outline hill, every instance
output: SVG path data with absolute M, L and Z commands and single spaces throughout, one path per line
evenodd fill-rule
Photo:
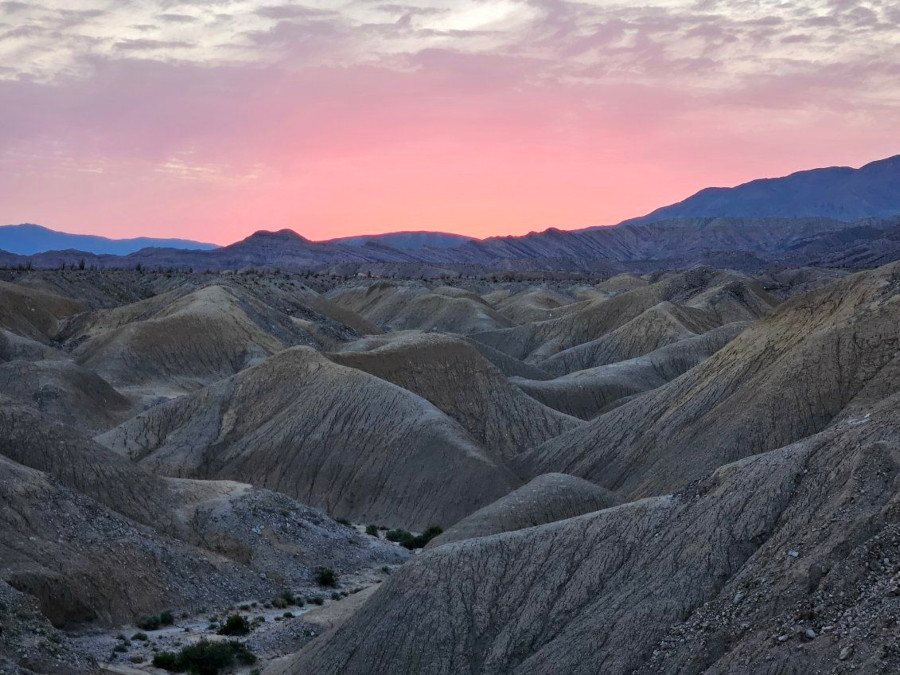
M 419 396 L 362 371 L 335 364 L 310 348 L 297 347 L 279 352 L 258 365 L 191 394 L 152 408 L 100 437 L 102 443 L 157 473 L 178 477 L 236 479 L 280 491 L 337 517 L 420 530 L 432 524 L 449 525 L 509 491 L 513 479 L 488 456 L 459 424 Z
M 440 673 L 477 672 L 532 674 L 553 672 L 610 674 L 674 672 L 734 673 L 781 672 L 892 672 L 900 666 L 894 623 L 888 618 L 900 610 L 895 573 L 900 534 L 896 505 L 899 398 L 895 395 L 870 410 L 865 424 L 850 418 L 807 440 L 724 466 L 674 495 L 656 497 L 537 527 L 440 546 L 417 557 L 386 584 L 346 623 L 312 643 L 295 657 L 266 670 L 267 675 L 312 671 L 323 675 L 369 673 L 375 663 L 380 673 Z
M 112 239 L 95 235 L 74 234 L 56 231 L 35 224 L 0 225 L 0 249 L 12 253 L 26 256 L 48 251 L 77 250 L 95 254 L 126 255 L 148 247 L 199 250 L 212 250 L 217 245 L 182 239 L 162 239 L 143 237 L 128 239 Z
M 868 163 L 857 169 L 846 167 L 831 167 L 796 172 L 785 177 L 760 179 L 731 188 L 707 188 L 681 202 L 658 209 L 643 217 L 627 221 L 630 225 L 672 219 L 722 217 L 761 218 L 805 218 L 814 217 L 848 221 L 869 217 L 888 218 L 900 214 L 900 155 Z
M 894 391 L 898 375 L 897 343 L 900 338 L 900 304 L 896 300 L 900 267 L 896 264 L 856 274 L 788 301 L 750 327 L 700 365 L 659 388 L 591 421 L 588 425 L 560 436 L 520 457 L 525 476 L 557 471 L 578 475 L 635 498 L 674 491 L 721 464 L 783 446 L 820 431 L 851 410 L 872 405 Z

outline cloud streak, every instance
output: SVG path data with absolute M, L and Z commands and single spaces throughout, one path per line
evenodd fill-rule
M 862 162 L 898 152 L 894 139 L 900 124 L 899 10 L 888 1 L 792 0 L 648 0 L 639 7 L 623 1 L 507 0 L 415 1 L 407 3 L 245 0 L 85 0 L 77 12 L 57 1 L 0 3 L 0 200 L 7 208 L 0 221 L 30 220 L 61 228 L 118 235 L 153 232 L 229 241 L 261 227 L 293 227 L 315 238 L 365 231 L 417 228 L 447 229 L 478 235 L 612 223 L 682 197 L 707 184 L 726 184 L 821 164 Z

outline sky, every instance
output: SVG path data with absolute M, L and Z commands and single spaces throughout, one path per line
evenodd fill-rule
M 894 0 L 398 0 L 306 0 L 17 0 L 0 2 L 0 223 L 33 222 L 64 231 L 123 237 L 143 235 L 229 243 L 260 229 L 290 228 L 312 239 L 403 230 L 441 230 L 481 237 L 612 224 L 684 198 L 706 186 L 724 186 L 819 166 L 858 165 L 900 152 L 900 5 Z

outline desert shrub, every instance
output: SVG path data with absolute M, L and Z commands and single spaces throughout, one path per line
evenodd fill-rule
M 324 604 L 324 598 L 317 596 L 310 599 L 310 603 L 313 604 L 318 605 L 320 606 Z
M 320 567 L 316 569 L 315 578 L 318 584 L 325 587 L 334 587 L 337 585 L 338 577 L 334 570 L 326 567 Z
M 271 601 L 271 606 L 275 608 L 282 609 L 286 608 L 292 605 L 296 604 L 297 600 L 291 591 L 285 588 L 276 598 Z
M 348 520 L 344 518 L 339 518 L 335 520 L 337 521 L 336 522 L 347 527 L 352 527 L 352 525 L 349 520 Z
M 143 630 L 157 630 L 164 626 L 169 626 L 174 624 L 174 616 L 172 612 L 167 610 L 158 615 L 151 615 L 142 617 L 136 621 L 137 627 Z
M 148 636 L 144 633 L 142 632 L 138 632 L 133 635 L 131 639 L 133 640 L 140 641 L 146 641 L 148 640 Z
M 256 661 L 256 657 L 247 649 L 245 645 L 237 641 L 219 642 L 211 642 L 207 640 L 201 640 L 195 644 L 184 647 L 177 654 L 172 652 L 160 652 L 153 657 L 153 666 L 173 672 L 189 672 L 198 675 L 217 675 L 224 669 L 237 665 L 253 665 Z
M 426 544 L 436 537 L 443 533 L 443 529 L 439 526 L 433 525 L 427 528 L 420 536 Z
M 127 652 L 128 648 L 124 643 L 119 643 L 121 644 L 117 644 L 113 649 L 113 652 L 117 652 L 122 653 Z
M 410 532 L 400 529 L 396 529 L 392 530 L 389 530 L 384 537 L 389 541 L 403 544 L 404 541 L 412 540 L 415 537 Z
M 368 525 L 365 530 L 366 534 L 375 537 L 379 537 L 378 527 L 374 525 Z
M 158 630 L 161 626 L 160 621 L 158 616 L 151 615 L 142 617 L 136 621 L 137 627 L 143 630 L 153 631 Z
M 287 611 L 282 614 L 283 618 L 293 618 L 294 616 L 293 612 Z
M 442 527 L 434 525 L 429 527 L 421 534 L 417 536 L 405 530 L 400 529 L 388 531 L 384 538 L 398 543 L 402 546 L 410 550 L 423 548 L 435 537 L 443 532 Z
M 245 618 L 237 614 L 232 614 L 227 619 L 225 623 L 218 629 L 218 634 L 231 636 L 238 635 L 247 635 L 250 631 L 250 624 Z

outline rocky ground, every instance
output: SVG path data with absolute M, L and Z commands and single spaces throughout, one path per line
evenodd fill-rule
M 127 270 L 6 270 L 0 273 L 0 608 L 0 673 L 150 672 L 153 655 L 214 639 L 229 614 L 244 617 L 253 628 L 239 638 L 259 659 L 242 670 L 272 673 L 669 673 L 898 673 L 900 573 L 898 417 L 900 270 L 896 264 L 864 271 L 781 266 L 754 273 L 708 267 L 646 273 L 469 273 L 403 276 L 401 261 L 382 277 L 359 261 L 324 272 Z M 137 622 L 169 611 L 173 622 L 141 629 Z M 286 235 L 275 233 L 264 242 L 267 255 L 277 255 Z
M 293 599 L 286 601 L 281 595 L 271 598 L 247 598 L 231 606 L 205 612 L 174 612 L 174 624 L 149 631 L 133 623 L 101 629 L 77 629 L 67 632 L 64 642 L 86 663 L 93 661 L 104 671 L 125 673 L 134 671 L 156 673 L 163 672 L 152 666 L 153 656 L 161 652 L 176 652 L 185 646 L 204 640 L 220 640 L 239 639 L 257 658 L 257 664 L 237 670 L 242 673 L 261 669 L 274 660 L 296 651 L 336 623 L 330 618 L 343 613 L 343 605 L 354 606 L 356 594 L 367 596 L 393 573 L 398 566 L 386 566 L 366 569 L 339 578 L 335 586 L 308 585 L 290 589 Z M 247 635 L 225 636 L 218 633 L 227 618 L 234 615 L 242 616 L 252 628 Z

